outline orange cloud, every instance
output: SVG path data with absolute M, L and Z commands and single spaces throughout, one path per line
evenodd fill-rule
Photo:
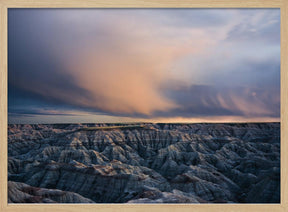
M 108 33 L 110 36 L 101 43 L 93 44 L 93 39 L 77 53 L 74 56 L 68 63 L 69 65 L 68 69 L 77 81 L 78 85 L 88 91 L 92 94 L 92 98 L 87 101 L 85 106 L 97 108 L 107 112 L 131 114 L 135 113 L 147 115 L 151 115 L 157 111 L 167 111 L 179 107 L 176 103 L 164 96 L 160 88 L 164 85 L 175 80 L 169 72 L 173 63 L 182 56 L 188 53 L 195 53 L 200 50 L 198 44 L 192 45 L 191 41 L 176 39 L 171 34 L 171 37 L 162 37 L 162 41 L 158 36 L 154 37 L 154 33 L 150 34 L 145 31 L 141 32 L 137 31 L 127 32 L 118 29 Z

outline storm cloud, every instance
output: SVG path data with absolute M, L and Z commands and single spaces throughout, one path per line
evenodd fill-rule
M 219 117 L 236 116 L 249 119 L 255 117 L 280 118 L 280 11 L 275 9 L 109 9 L 8 9 L 8 108 L 10 116 L 37 115 L 70 116 L 81 115 L 104 115 L 119 117 L 145 118 L 149 120 L 172 117 Z

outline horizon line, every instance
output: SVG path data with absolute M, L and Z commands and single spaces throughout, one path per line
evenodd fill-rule
M 215 122 L 211 121 L 203 122 L 93 122 L 65 122 L 61 123 L 57 122 L 53 123 L 7 123 L 7 125 L 32 125 L 41 124 L 46 125 L 61 124 L 65 125 L 66 124 L 240 124 L 259 123 L 281 123 L 281 119 L 280 121 L 252 121 L 244 122 L 246 121 L 232 122 Z

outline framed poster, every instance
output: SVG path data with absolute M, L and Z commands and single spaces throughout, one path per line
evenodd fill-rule
M 287 99 L 285 95 L 287 88 L 287 3 L 280 1 L 260 2 L 221 1 L 217 2 L 189 1 L 181 2 L 143 1 L 127 2 L 77 1 L 34 2 L 28 1 L 1 1 L 1 52 L 1 152 L 1 211 L 20 210 L 109 210 L 141 211 L 150 210 L 248 211 L 283 211 L 287 209 L 287 161 L 285 140 L 287 136 Z

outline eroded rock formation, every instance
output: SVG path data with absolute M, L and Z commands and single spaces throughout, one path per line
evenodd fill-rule
M 249 123 L 247 124 L 116 124 L 73 124 L 35 125 L 9 125 L 8 132 L 8 156 L 9 202 L 19 203 L 28 202 L 53 202 L 70 203 L 75 202 L 94 203 L 246 203 L 279 203 L 280 199 L 280 123 Z

